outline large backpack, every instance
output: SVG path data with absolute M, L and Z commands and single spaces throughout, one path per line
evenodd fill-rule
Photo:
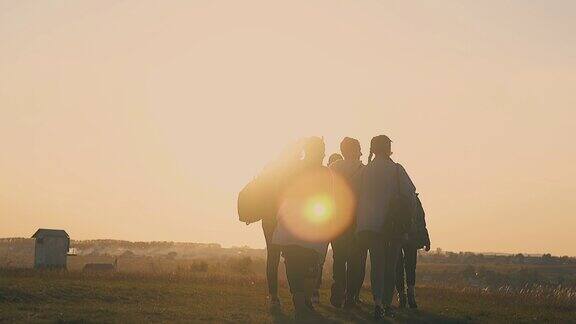
M 399 169 L 400 167 L 397 163 L 395 167 L 396 168 L 395 173 L 397 189 L 390 202 L 390 208 L 384 226 L 384 233 L 388 238 L 396 237 L 400 237 L 405 235 L 412 229 L 414 221 L 413 198 L 402 194 L 400 183 L 400 174 Z
M 256 222 L 266 217 L 275 216 L 276 210 L 276 192 L 274 184 L 273 186 L 274 179 L 270 179 L 270 176 L 261 175 L 250 181 L 239 193 L 237 205 L 239 219 L 240 221 L 248 224 Z

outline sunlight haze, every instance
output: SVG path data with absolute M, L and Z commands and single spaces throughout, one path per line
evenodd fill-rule
M 236 204 L 237 192 L 290 142 L 302 136 L 324 136 L 327 155 L 336 152 L 344 135 L 360 139 L 366 163 L 371 136 L 386 134 L 393 140 L 393 159 L 403 164 L 414 181 L 425 209 L 433 247 L 453 251 L 550 253 L 575 256 L 574 231 L 576 227 L 576 1 L 377 1 L 373 0 L 217 1 L 48 1 L 0 0 L 0 237 L 30 237 L 39 227 L 65 229 L 73 239 L 113 238 L 122 240 L 212 242 L 228 246 L 265 247 L 260 223 L 247 226 L 237 221 Z

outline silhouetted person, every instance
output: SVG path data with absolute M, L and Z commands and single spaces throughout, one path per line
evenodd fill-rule
M 266 276 L 268 288 L 268 297 L 269 305 L 274 309 L 280 308 L 280 301 L 278 297 L 278 270 L 281 252 L 280 246 L 273 244 L 272 239 L 274 231 L 277 225 L 277 217 L 278 207 L 276 207 L 273 212 L 263 217 L 261 223 L 266 243 L 267 256 L 266 263 Z M 300 161 L 300 157 L 303 147 L 302 139 L 289 145 L 284 149 L 279 158 L 271 163 L 263 172 L 266 173 L 266 178 L 274 178 L 272 179 L 282 178 L 298 165 Z M 269 184 L 269 190 L 274 192 L 269 194 L 272 199 L 277 200 L 281 189 L 279 183 Z
M 313 223 L 306 223 L 307 217 L 307 209 L 303 207 L 306 202 L 318 193 L 324 194 L 331 191 L 332 180 L 330 171 L 322 165 L 325 154 L 325 146 L 323 140 L 317 137 L 308 138 L 304 146 L 304 158 L 294 172 L 283 179 L 281 200 L 278 215 L 278 223 L 274 233 L 272 243 L 281 246 L 286 268 L 286 272 L 294 305 L 297 320 L 320 317 L 311 304 L 311 298 L 317 282 L 321 255 L 326 253 L 327 243 L 312 237 L 303 237 L 306 227 L 314 227 Z
M 352 256 L 355 238 L 355 224 L 351 223 L 349 227 L 340 235 L 331 242 L 333 254 L 333 283 L 331 289 L 331 293 L 330 302 L 334 307 L 341 308 L 346 299 L 347 306 L 352 306 L 356 301 L 359 291 L 357 282 L 360 274 L 357 270 L 355 278 L 352 274 L 355 268 L 351 265 L 353 259 L 361 263 L 362 258 L 360 249 Z M 364 166 L 360 159 L 362 155 L 361 148 L 359 141 L 349 137 L 345 137 L 340 144 L 340 148 L 343 158 L 335 161 L 329 164 L 329 168 L 334 172 L 344 178 L 349 188 L 354 194 L 356 200 L 361 173 Z M 363 259 L 365 265 L 366 257 L 365 253 Z M 361 265 L 354 267 L 359 270 Z
M 272 238 L 277 222 L 275 215 L 271 215 L 262 219 L 262 228 L 265 236 L 267 257 L 266 262 L 266 276 L 268 288 L 268 299 L 271 307 L 280 307 L 280 301 L 278 297 L 278 268 L 280 260 L 281 251 L 280 247 L 272 243 Z
M 427 228 L 426 229 L 425 213 L 417 193 L 416 195 L 416 203 L 414 211 L 414 221 L 413 226 L 401 248 L 397 265 L 396 284 L 396 289 L 398 293 L 399 304 L 400 308 L 405 308 L 407 301 L 410 308 L 417 308 L 415 293 L 416 270 L 417 260 L 417 250 L 423 248 L 428 252 L 430 249 L 430 240 Z M 405 280 L 407 287 L 407 292 L 405 288 Z
M 335 162 L 339 160 L 343 160 L 344 159 L 342 155 L 338 153 L 334 153 L 329 156 L 328 163 L 327 165 L 329 166 Z
M 396 265 L 404 233 L 396 226 L 398 220 L 410 220 L 413 215 L 413 210 L 415 195 L 415 188 L 410 178 L 402 166 L 394 162 L 390 157 L 392 153 L 390 139 L 384 135 L 373 137 L 371 142 L 369 162 L 362 173 L 358 206 L 356 231 L 360 248 L 369 250 L 371 265 L 371 288 L 375 306 L 374 313 L 374 318 L 378 320 L 386 316 L 394 316 L 391 306 L 395 283 Z M 396 217 L 399 197 L 405 197 L 410 204 L 408 212 L 404 213 L 402 219 Z
M 312 303 L 315 304 L 319 304 L 320 302 L 320 296 L 319 291 L 321 287 L 322 283 L 323 271 L 323 267 L 325 262 L 326 254 L 325 254 L 321 256 L 318 277 L 315 289 L 312 296 Z M 332 164 L 333 162 L 344 159 L 343 158 L 339 153 L 334 153 L 329 156 L 328 161 L 328 166 Z

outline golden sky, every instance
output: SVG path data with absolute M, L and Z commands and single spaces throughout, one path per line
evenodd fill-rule
M 367 154 L 370 137 L 384 133 L 394 139 L 393 157 L 405 166 L 417 186 L 426 210 L 433 247 L 461 251 L 525 252 L 576 255 L 574 240 L 576 201 L 576 1 L 490 0 L 486 1 L 266 0 L 224 1 L 201 0 L 139 1 L 48 1 L 0 0 L 0 237 L 29 236 L 39 227 L 66 229 L 74 239 L 104 238 L 204 242 L 261 247 L 265 244 L 258 224 L 247 227 L 236 220 L 236 196 L 241 187 L 291 140 L 308 135 L 325 136 L 328 154 L 335 151 L 343 135 L 360 139 Z

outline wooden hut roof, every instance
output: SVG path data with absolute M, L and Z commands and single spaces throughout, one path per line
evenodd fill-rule
M 33 234 L 32 238 L 38 238 L 51 236 L 52 237 L 65 237 L 69 239 L 69 235 L 67 234 L 65 230 L 51 229 L 39 229 Z

